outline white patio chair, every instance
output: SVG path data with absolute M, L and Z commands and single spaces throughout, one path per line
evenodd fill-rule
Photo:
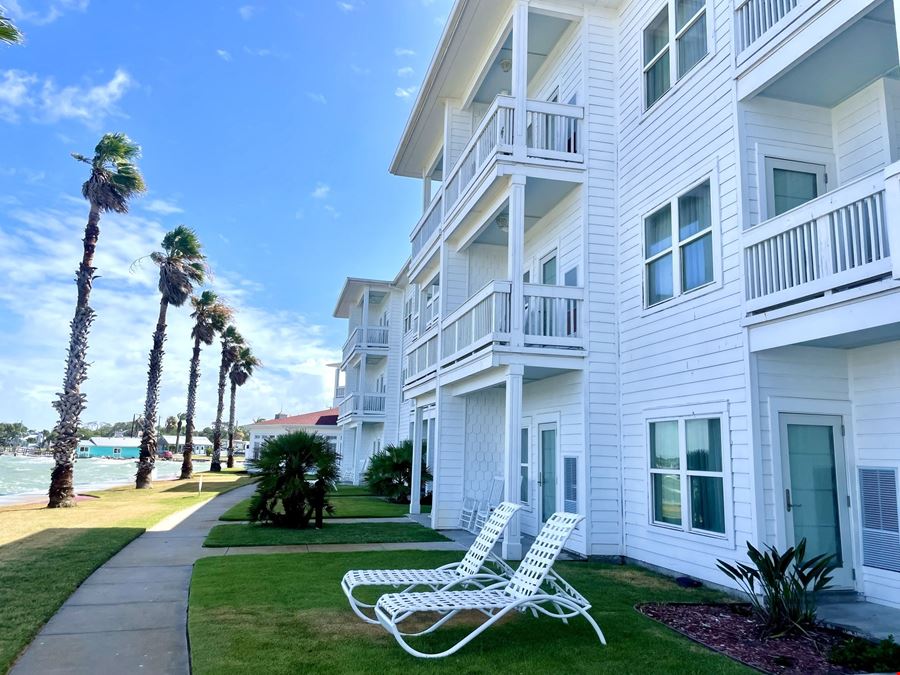
M 580 615 L 584 617 L 594 629 L 602 645 L 607 644 L 600 628 L 589 612 L 591 606 L 587 600 L 553 571 L 552 567 L 569 536 L 583 516 L 558 511 L 549 518 L 511 579 L 502 581 L 477 590 L 451 590 L 451 584 L 436 592 L 393 593 L 384 595 L 376 602 L 375 613 L 382 626 L 392 634 L 403 649 L 412 655 L 423 658 L 441 658 L 456 652 L 510 612 L 531 610 L 535 615 L 539 613 L 568 623 L 568 619 Z M 438 653 L 424 653 L 410 646 L 406 639 L 431 633 L 459 613 L 466 611 L 479 611 L 489 616 L 487 620 L 450 648 Z M 443 616 L 425 630 L 414 633 L 403 633 L 397 625 L 418 612 L 438 612 Z
M 514 572 L 505 562 L 493 554 L 493 549 L 512 517 L 521 506 L 504 502 L 497 507 L 461 561 L 442 566 L 436 569 L 352 570 L 347 572 L 342 579 L 341 586 L 353 610 L 360 618 L 369 623 L 377 624 L 379 620 L 368 617 L 363 610 L 375 608 L 373 604 L 367 604 L 354 597 L 353 592 L 356 588 L 368 586 L 406 586 L 405 593 L 418 586 L 437 589 L 453 584 L 465 584 L 480 587 L 511 578 Z
M 480 506 L 476 512 L 472 524 L 472 532 L 479 532 L 490 515 L 491 511 L 499 504 L 503 496 L 503 490 L 504 482 L 502 477 L 495 476 L 492 481 L 488 497 L 482 501 Z
M 464 499 L 462 508 L 460 512 L 459 524 L 460 528 L 468 531 L 472 531 L 475 515 L 477 508 L 477 503 L 475 499 L 470 497 Z

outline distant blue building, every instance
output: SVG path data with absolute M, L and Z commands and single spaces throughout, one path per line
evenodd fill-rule
M 140 438 L 134 437 L 94 437 L 79 442 L 77 454 L 79 458 L 111 458 L 134 459 L 139 458 L 140 446 Z

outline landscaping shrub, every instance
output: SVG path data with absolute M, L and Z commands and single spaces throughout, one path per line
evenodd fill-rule
M 325 438 L 319 435 L 298 431 L 269 439 L 262 445 L 256 465 L 260 478 L 256 492 L 251 499 L 249 513 L 251 520 L 291 528 L 307 528 L 315 515 L 316 527 L 322 527 L 322 511 L 332 513 L 333 509 L 326 496 L 329 491 L 333 490 L 338 476 L 338 455 Z
M 363 478 L 365 482 L 373 494 L 385 497 L 390 501 L 397 503 L 409 503 L 411 491 L 413 446 L 412 441 L 407 440 L 398 445 L 387 444 L 379 451 L 373 454 Z M 421 471 L 422 479 L 422 497 L 425 497 L 425 482 L 432 480 L 423 459 Z
M 763 622 L 768 635 L 782 635 L 814 624 L 816 611 L 814 593 L 824 589 L 830 584 L 833 568 L 833 555 L 821 555 L 805 560 L 806 540 L 802 539 L 797 545 L 781 553 L 773 547 L 767 547 L 767 551 L 759 551 L 747 541 L 748 555 L 754 567 L 738 562 L 733 565 L 719 559 L 718 567 L 747 593 L 754 610 Z
M 843 666 L 857 672 L 900 672 L 900 645 L 894 642 L 892 634 L 887 639 L 876 642 L 854 637 L 833 649 L 829 656 L 829 661 L 835 664 Z

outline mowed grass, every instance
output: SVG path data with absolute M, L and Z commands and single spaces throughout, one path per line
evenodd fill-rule
M 649 601 L 699 602 L 721 599 L 720 594 L 704 589 L 682 590 L 671 580 L 634 567 L 589 563 L 557 563 L 556 569 L 594 604 L 591 612 L 604 631 L 609 645 L 603 648 L 584 619 L 574 618 L 565 626 L 561 621 L 515 613 L 492 627 L 452 657 L 434 660 L 415 659 L 404 652 L 381 627 L 362 623 L 350 610 L 339 584 L 345 571 L 355 568 L 431 568 L 458 559 L 461 553 L 404 551 L 400 552 L 343 553 L 220 557 L 202 558 L 195 566 L 190 590 L 189 627 L 193 673 L 197 674 L 265 672 L 269 675 L 308 672 L 324 675 L 375 673 L 382 675 L 417 673 L 477 674 L 516 673 L 691 673 L 730 674 L 755 672 L 706 649 L 634 611 L 634 604 Z M 431 636 L 413 639 L 413 646 L 435 652 L 450 646 L 485 618 L 479 615 L 457 618 Z M 386 589 L 372 589 L 372 598 Z
M 324 517 L 337 519 L 344 518 L 362 518 L 403 517 L 409 513 L 409 505 L 391 503 L 379 497 L 369 496 L 344 496 L 343 492 L 329 494 L 328 498 L 334 509 L 334 513 Z M 240 502 L 227 511 L 219 518 L 223 521 L 246 521 L 250 519 L 249 511 L 250 498 Z M 430 506 L 422 506 L 422 513 L 430 513 Z
M 405 523 L 346 523 L 330 522 L 321 529 L 295 529 L 253 524 L 231 524 L 219 525 L 213 528 L 204 543 L 204 547 L 267 546 L 317 544 L 397 543 L 441 541 L 449 540 L 436 531 L 413 522 Z
M 90 493 L 100 498 L 81 501 L 75 508 L 49 510 L 44 503 L 0 507 L 0 673 L 6 672 L 12 662 L 75 589 L 96 569 L 133 539 L 168 515 L 206 500 L 211 496 L 245 484 L 253 479 L 232 471 L 219 474 L 203 474 L 203 493 L 197 494 L 197 480 L 157 482 L 155 489 L 138 491 L 131 488 L 117 488 Z

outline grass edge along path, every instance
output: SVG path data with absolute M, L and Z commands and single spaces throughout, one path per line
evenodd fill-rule
M 254 480 L 241 472 L 228 471 L 218 474 L 203 473 L 203 491 L 198 493 L 199 477 L 188 481 L 156 481 L 154 489 L 137 491 L 132 487 L 121 487 L 89 492 L 99 498 L 80 501 L 73 509 L 47 509 L 43 502 L 0 507 L 0 648 L 0 673 L 5 673 L 42 627 L 87 577 L 138 536 L 168 516 L 209 500 L 217 495 L 249 483 Z
M 351 523 L 329 522 L 320 531 L 312 528 L 302 529 L 285 528 L 255 524 L 224 524 L 215 526 L 210 532 L 204 543 L 204 547 L 216 548 L 250 546 L 266 546 L 320 544 L 399 543 L 449 541 L 445 536 L 436 531 L 413 522 L 403 523 Z
M 635 603 L 647 601 L 699 602 L 723 599 L 723 595 L 708 589 L 681 589 L 672 580 L 636 567 L 587 562 L 558 562 L 555 569 L 594 604 L 591 612 L 605 633 L 609 645 L 602 647 L 586 621 L 576 617 L 566 625 L 559 621 L 516 613 L 496 624 L 456 654 L 445 659 L 423 660 L 407 655 L 381 627 L 363 624 L 351 611 L 340 588 L 340 578 L 350 568 L 432 568 L 460 558 L 462 552 L 404 551 L 396 552 L 279 554 L 203 558 L 196 564 L 192 578 L 188 613 L 192 668 L 194 675 L 258 671 L 273 675 L 301 672 L 332 674 L 377 672 L 381 675 L 417 673 L 479 674 L 559 672 L 582 673 L 716 673 L 724 675 L 754 672 L 724 656 L 702 647 L 634 610 Z M 427 638 L 416 638 L 414 644 L 433 652 L 448 647 L 473 627 L 473 617 L 460 617 Z M 386 589 L 378 588 L 363 599 L 372 599 Z
M 328 498 L 335 510 L 334 516 L 326 514 L 326 518 L 337 520 L 344 518 L 368 518 L 401 517 L 408 515 L 409 511 L 409 505 L 389 502 L 383 498 L 367 495 L 343 495 L 339 492 L 329 494 Z M 250 519 L 249 513 L 250 497 L 236 504 L 220 516 L 219 520 L 227 522 L 244 522 Z M 422 513 L 430 513 L 430 505 L 422 505 Z

